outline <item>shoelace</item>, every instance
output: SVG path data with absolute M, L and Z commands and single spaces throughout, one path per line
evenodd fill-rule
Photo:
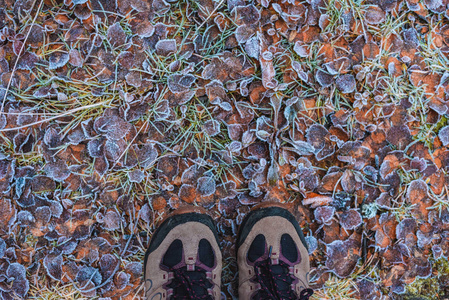
M 294 279 L 292 275 L 289 272 L 289 265 L 281 260 L 278 265 L 273 265 L 270 257 L 255 264 L 255 274 L 257 282 L 260 284 L 261 288 L 256 299 L 289 300 L 293 300 L 298 299 L 297 295 L 294 292 L 291 287 Z M 312 289 L 308 288 L 301 291 L 299 298 L 299 300 L 308 300 L 313 293 Z
M 208 280 L 206 275 L 206 271 L 198 267 L 196 267 L 195 271 L 187 271 L 187 267 L 182 267 L 184 268 L 179 268 L 170 270 L 173 274 L 173 280 L 166 286 L 173 290 L 173 295 L 171 295 L 170 299 L 177 300 L 212 300 L 212 296 L 208 294 L 208 289 L 213 287 L 213 284 Z

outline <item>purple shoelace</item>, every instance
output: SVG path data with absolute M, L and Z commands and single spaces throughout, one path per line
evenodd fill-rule
M 169 270 L 171 271 L 173 277 L 167 286 L 167 287 L 174 292 L 167 298 L 175 300 L 213 300 L 212 296 L 207 291 L 213 287 L 213 285 L 210 280 L 207 278 L 206 271 L 201 268 L 197 266 L 194 271 L 188 271 L 186 267 L 183 267 Z
M 298 298 L 291 286 L 294 281 L 294 276 L 290 274 L 289 269 L 290 266 L 286 263 L 280 260 L 278 264 L 273 265 L 270 257 L 264 260 L 255 263 L 255 279 L 260 285 L 260 289 L 253 299 L 256 300 L 268 299 L 279 300 L 294 300 Z M 299 296 L 299 300 L 308 300 L 313 293 L 312 289 L 308 288 L 303 290 L 302 290 Z

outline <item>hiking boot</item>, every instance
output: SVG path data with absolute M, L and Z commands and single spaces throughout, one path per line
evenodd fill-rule
M 313 292 L 309 287 L 309 261 L 307 245 L 298 223 L 292 214 L 279 204 L 265 204 L 261 207 L 257 207 L 246 216 L 241 224 L 237 239 L 237 260 L 239 272 L 239 300 L 280 299 L 309 299 Z
M 147 300 L 164 299 L 200 299 L 215 300 L 220 299 L 221 272 L 222 266 L 222 257 L 218 242 L 218 238 L 214 223 L 210 216 L 190 209 L 169 217 L 160 225 L 154 233 L 145 256 L 144 268 L 145 296 Z

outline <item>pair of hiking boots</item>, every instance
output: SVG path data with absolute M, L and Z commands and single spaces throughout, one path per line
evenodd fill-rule
M 172 299 L 205 299 L 216 300 L 221 299 L 221 286 L 222 256 L 214 223 L 211 217 L 196 208 L 179 211 L 165 220 L 154 233 L 145 257 L 144 271 L 145 287 L 145 296 L 147 300 Z M 302 231 L 293 215 L 279 204 L 265 204 L 252 210 L 244 219 L 239 229 L 237 240 L 237 260 L 239 271 L 239 299 L 243 300 L 256 299 L 308 299 L 313 292 L 308 286 L 309 262 L 307 247 Z

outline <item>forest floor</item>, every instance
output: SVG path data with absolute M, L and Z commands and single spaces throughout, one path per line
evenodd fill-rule
M 0 299 L 141 299 L 143 256 L 156 227 L 167 214 L 185 204 L 205 207 L 217 223 L 224 259 L 222 297 L 236 298 L 235 234 L 244 216 L 257 202 L 276 201 L 286 203 L 302 227 L 309 245 L 313 299 L 418 299 L 449 299 L 449 171 L 449 3 L 439 0 L 309 0 L 305 1 L 237 0 L 0 0 Z

